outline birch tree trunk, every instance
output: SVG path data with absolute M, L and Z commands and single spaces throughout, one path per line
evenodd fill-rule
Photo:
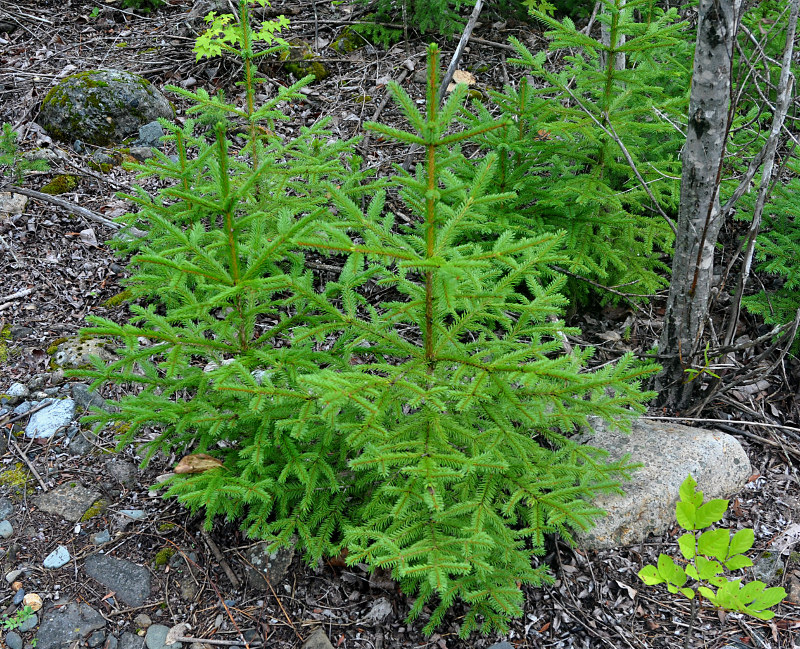
M 700 0 L 696 45 L 690 99 L 687 138 L 682 157 L 682 176 L 678 225 L 669 294 L 659 349 L 664 369 L 655 381 L 655 388 L 659 393 L 659 404 L 671 410 L 681 410 L 691 402 L 695 382 L 688 382 L 684 370 L 689 367 L 698 351 L 709 308 L 715 247 L 722 222 L 720 214 L 719 190 L 723 159 L 728 130 L 731 93 L 731 68 L 734 44 L 742 0 Z

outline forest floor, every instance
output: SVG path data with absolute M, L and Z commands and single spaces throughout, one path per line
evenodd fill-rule
M 605 647 L 643 649 L 682 646 L 690 618 L 690 603 L 659 588 L 644 587 L 635 574 L 662 551 L 675 555 L 678 528 L 637 546 L 586 552 L 555 542 L 547 558 L 556 579 L 553 586 L 527 590 L 524 613 L 504 636 L 457 638 L 461 609 L 455 607 L 435 636 L 424 637 L 421 622 L 405 623 L 409 602 L 389 578 L 335 563 L 308 566 L 295 556 L 284 582 L 262 592 L 242 581 L 250 541 L 232 524 L 218 524 L 210 534 L 201 533 L 203 518 L 147 490 L 159 474 L 169 471 L 177 458 L 158 456 L 142 470 L 136 445 L 116 453 L 110 432 L 93 440 L 94 451 L 73 456 L 59 443 L 10 445 L 0 460 L 0 469 L 34 467 L 41 478 L 26 485 L 0 484 L 0 494 L 12 500 L 14 535 L 0 543 L 0 573 L 24 569 L 23 587 L 45 599 L 45 608 L 74 598 L 103 615 L 108 633 L 138 632 L 145 614 L 162 625 L 191 624 L 184 635 L 213 641 L 215 646 L 245 645 L 238 633 L 247 630 L 249 646 L 301 647 L 316 627 L 321 627 L 334 647 L 374 649 L 401 647 L 482 648 L 506 639 L 515 647 Z M 46 145 L 59 152 L 59 163 L 49 172 L 28 174 L 24 186 L 35 190 L 59 172 L 79 176 L 79 186 L 60 197 L 112 219 L 129 209 L 116 192 L 127 192 L 136 181 L 133 173 L 118 167 L 103 175 L 86 165 L 91 151 L 76 152 L 71 142 L 51 142 L 35 123 L 42 98 L 59 78 L 76 71 L 110 67 L 141 74 L 158 87 L 168 84 L 234 91 L 239 69 L 234 61 L 194 61 L 194 34 L 185 23 L 192 1 L 174 0 L 148 16 L 120 9 L 118 0 L 0 0 L 0 37 L 0 121 L 15 125 L 23 151 Z M 0 393 L 15 382 L 59 388 L 64 377 L 50 370 L 48 349 L 56 340 L 77 334 L 90 314 L 125 320 L 127 307 L 104 307 L 105 301 L 123 290 L 125 264 L 106 243 L 115 231 L 46 202 L 30 200 L 21 218 L 0 220 L 0 330 L 11 324 L 13 336 L 0 356 Z M 292 20 L 286 35 L 311 42 L 332 75 L 311 86 L 305 101 L 287 105 L 286 133 L 329 116 L 331 132 L 341 138 L 363 135 L 362 124 L 373 117 L 387 95 L 386 80 L 399 78 L 412 97 L 424 97 L 425 48 L 429 40 L 439 40 L 447 65 L 458 41 L 409 30 L 409 39 L 387 50 L 369 45 L 344 55 L 329 46 L 364 10 L 358 5 L 295 0 L 274 0 L 272 10 Z M 741 426 L 740 440 L 751 460 L 754 477 L 736 498 L 725 521 L 733 528 L 754 527 L 758 553 L 800 515 L 799 437 L 789 429 Z M 784 585 L 796 600 L 782 604 L 771 623 L 700 609 L 690 647 L 800 647 L 800 565 L 788 562 L 773 585 Z M 642 310 L 626 306 L 586 309 L 569 317 L 584 333 L 572 342 L 597 346 L 599 363 L 630 350 L 644 352 L 657 340 L 665 298 L 655 295 Z M 475 71 L 479 91 L 516 82 L 520 72 L 506 61 L 514 55 L 506 40 L 513 35 L 535 51 L 547 44 L 538 26 L 487 15 L 475 30 L 459 68 Z M 788 355 L 774 375 L 766 376 L 739 406 L 713 403 L 702 415 L 798 426 L 799 362 Z M 105 552 L 148 570 L 152 592 L 141 607 L 125 607 L 85 571 L 83 558 L 95 551 L 93 535 L 110 528 L 116 534 Z M 78 525 L 32 504 L 37 495 L 75 481 L 103 495 L 106 511 Z M 385 172 L 409 153 L 400 146 L 373 141 L 364 154 L 368 165 Z M 194 587 L 189 588 L 155 557 L 165 548 L 192 556 Z M 69 548 L 73 560 L 60 570 L 44 569 L 43 559 L 60 544 Z M 114 514 L 124 509 L 143 510 L 145 518 L 121 526 Z M 109 457 L 137 468 L 123 480 L 109 468 Z M 0 579 L 0 602 L 13 615 L 12 588 Z M 399 115 L 391 101 L 379 111 L 382 122 L 398 123 Z M 279 64 L 265 71 L 277 83 L 287 82 Z M 21 299 L 4 299 L 21 290 L 31 290 Z M 181 114 L 183 100 L 171 94 Z

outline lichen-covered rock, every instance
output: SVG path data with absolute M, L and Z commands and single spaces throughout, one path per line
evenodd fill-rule
M 169 119 L 174 117 L 173 108 L 163 94 L 142 77 L 128 72 L 113 70 L 94 70 L 71 75 L 59 82 L 44 98 L 39 117 L 39 123 L 53 137 L 66 142 L 71 142 L 77 139 L 96 145 L 105 145 L 119 143 L 127 137 L 138 133 L 139 127 L 161 117 Z
M 96 338 L 83 338 L 76 336 L 61 341 L 52 351 L 52 361 L 55 366 L 67 369 L 76 369 L 93 367 L 92 357 L 97 357 L 106 362 L 116 360 L 116 356 L 107 348 L 108 340 Z
M 624 494 L 608 494 L 599 496 L 593 503 L 607 512 L 607 516 L 596 521 L 595 527 L 576 535 L 577 546 L 587 549 L 610 548 L 642 542 L 650 533 L 659 535 L 675 523 L 675 504 L 678 499 L 680 486 L 688 474 L 692 475 L 707 499 L 728 497 L 740 491 L 751 474 L 751 466 L 747 455 L 737 440 L 726 433 L 689 427 L 674 423 L 640 419 L 633 422 L 631 435 L 608 429 L 600 419 L 591 422 L 594 432 L 581 441 L 607 451 L 612 461 L 630 453 L 633 461 L 645 465 L 634 473 L 631 481 L 623 483 Z

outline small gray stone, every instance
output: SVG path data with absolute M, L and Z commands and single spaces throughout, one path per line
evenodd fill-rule
M 9 631 L 5 636 L 4 641 L 8 649 L 23 649 L 23 641 L 21 636 L 17 632 L 13 631 Z
M 37 633 L 37 649 L 64 649 L 75 644 L 94 631 L 105 627 L 106 621 L 102 616 L 87 605 L 82 603 L 69 602 L 66 606 L 49 608 L 43 615 L 41 625 Z
M 79 138 L 89 144 L 102 146 L 120 142 L 126 137 L 136 134 L 140 126 L 159 117 L 174 118 L 174 111 L 165 96 L 141 76 L 118 70 L 95 70 L 71 75 L 59 80 L 43 101 L 37 119 L 50 136 L 65 141 L 74 141 Z
M 90 649 L 94 649 L 98 647 L 104 643 L 105 639 L 105 634 L 101 631 L 95 631 L 87 640 L 87 645 Z
M 177 642 L 166 646 L 164 642 L 170 629 L 166 626 L 157 624 L 149 626 L 145 638 L 145 643 L 148 649 L 179 649 L 183 645 Z
M 100 396 L 97 392 L 90 391 L 88 385 L 81 383 L 73 383 L 70 387 L 73 400 L 74 400 L 78 409 L 82 411 L 94 408 L 110 410 L 106 403 L 104 398 Z
M 12 604 L 16 606 L 22 603 L 26 593 L 24 589 L 20 587 L 20 589 L 16 591 L 12 600 Z
M 661 534 L 673 524 L 680 486 L 689 473 L 693 476 L 707 499 L 727 497 L 740 491 L 751 474 L 751 466 L 747 455 L 737 440 L 726 433 L 689 427 L 678 424 L 640 419 L 633 421 L 630 435 L 616 431 L 597 418 L 591 418 L 595 433 L 580 437 L 580 442 L 609 451 L 609 460 L 618 460 L 625 454 L 630 454 L 634 462 L 639 461 L 645 465 L 633 473 L 632 481 L 622 483 L 624 494 L 601 494 L 591 503 L 609 513 L 606 517 L 597 519 L 593 528 L 575 534 L 577 546 L 584 549 L 610 548 L 643 542 L 650 533 Z
M 23 633 L 31 630 L 37 626 L 39 622 L 38 615 L 36 614 L 32 614 L 20 623 L 18 630 L 19 632 Z
M 113 635 L 109 635 L 106 639 L 106 642 L 103 649 L 118 649 L 118 641 L 117 637 Z
M 138 470 L 132 463 L 118 460 L 110 460 L 105 464 L 105 468 L 108 474 L 118 482 L 127 488 L 131 488 L 137 484 Z
M 63 566 L 69 562 L 71 558 L 69 551 L 65 546 L 59 545 L 56 549 L 47 556 L 43 562 L 43 566 L 48 569 L 57 569 Z
M 73 149 L 74 149 L 76 153 L 82 153 L 82 152 L 84 148 L 83 143 L 80 139 L 76 139 L 73 143 Z
M 14 510 L 14 506 L 12 501 L 8 498 L 0 497 L 0 519 L 7 519 L 13 514 Z
M 74 522 L 78 522 L 90 507 L 100 499 L 100 494 L 90 490 L 77 483 L 65 483 L 51 491 L 37 497 L 33 500 L 39 508 L 49 513 L 62 515 L 65 519 Z
M 6 539 L 10 537 L 14 532 L 13 527 L 8 520 L 2 520 L 0 523 L 0 537 Z
M 147 569 L 122 559 L 116 559 L 104 554 L 94 554 L 87 557 L 85 563 L 86 574 L 114 591 L 119 599 L 130 607 L 141 607 L 150 594 L 150 574 Z
M 306 640 L 302 645 L 302 649 L 334 649 L 323 629 L 318 627 Z
M 158 147 L 160 142 L 160 138 L 165 135 L 164 131 L 161 125 L 158 121 L 152 121 L 140 127 L 138 131 L 138 139 L 135 144 L 147 147 Z
M 131 146 L 129 150 L 130 155 L 134 157 L 138 161 L 142 162 L 155 156 L 154 155 L 153 148 L 148 146 Z
M 99 546 L 109 542 L 111 538 L 110 532 L 107 530 L 103 530 L 97 533 L 92 536 L 92 543 Z
M 112 157 L 100 150 L 96 150 L 92 156 L 92 158 L 96 163 L 101 165 L 106 164 L 113 164 L 114 161 Z
M 286 576 L 294 556 L 294 548 L 281 548 L 271 553 L 268 549 L 270 542 L 260 542 L 247 550 L 245 554 L 247 562 L 245 566 L 245 571 L 249 586 L 257 590 L 268 590 L 270 585 L 274 586 L 280 583 Z
M 67 450 L 70 455 L 77 456 L 87 455 L 94 447 L 92 440 L 97 437 L 92 431 L 81 431 L 70 440 Z
M 6 390 L 5 394 L 10 398 L 9 404 L 13 405 L 17 404 L 27 398 L 30 394 L 30 390 L 23 383 L 14 383 Z
M 75 402 L 71 399 L 56 400 L 58 401 L 48 400 L 52 404 L 36 412 L 31 416 L 27 426 L 26 425 L 25 433 L 28 438 L 52 438 L 59 430 L 68 426 L 72 421 L 75 415 Z
M 119 639 L 118 649 L 143 649 L 145 645 L 144 638 L 129 632 L 124 632 Z
M 489 647 L 488 649 L 514 649 L 513 645 L 506 641 L 501 641 L 503 642 L 496 643 Z
M 133 620 L 134 624 L 137 629 L 146 629 L 152 625 L 152 621 L 150 617 L 144 613 L 140 613 Z
M 10 584 L 17 580 L 18 577 L 23 574 L 24 571 L 21 569 L 16 569 L 7 573 L 5 577 L 6 581 Z
M 52 356 L 53 363 L 60 368 L 75 369 L 94 367 L 93 360 L 96 357 L 105 362 L 116 360 L 116 356 L 109 348 L 109 341 L 101 338 L 83 338 L 79 336 L 74 336 L 59 344 Z
M 34 407 L 34 403 L 26 401 L 15 407 L 13 411 L 15 415 L 20 415 L 25 414 L 29 411 Z

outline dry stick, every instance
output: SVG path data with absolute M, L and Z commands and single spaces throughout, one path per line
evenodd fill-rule
M 26 296 L 33 292 L 33 289 L 24 289 L 5 297 L 0 302 L 0 312 L 11 306 L 14 301 L 21 298 Z M 13 250 L 12 253 L 13 256 Z
M 201 533 L 216 559 L 219 563 L 235 590 L 239 590 L 241 583 L 222 554 L 219 548 L 205 529 L 201 529 Z
M 198 638 L 192 637 L 180 636 L 174 639 L 176 642 L 205 644 L 209 645 L 232 646 L 241 646 L 242 642 L 239 640 L 228 640 L 205 638 Z M 265 644 L 261 641 L 256 641 L 254 642 L 249 642 L 247 646 L 254 647 L 259 647 Z
M 476 0 L 472 13 L 463 32 L 444 77 L 442 78 L 437 98 L 437 104 L 441 104 L 443 97 L 460 61 L 464 49 L 471 36 L 481 10 L 483 4 L 483 0 Z M 419 145 L 413 144 L 409 149 L 403 164 L 403 167 L 407 172 L 411 166 L 415 152 L 421 149 Z
M 472 32 L 478 19 L 483 4 L 483 0 L 476 0 L 473 10 L 462 35 L 446 72 L 441 82 L 438 95 L 438 103 L 441 104 L 447 88 L 453 77 L 462 56 L 465 47 L 470 38 Z
M 800 9 L 800 0 L 793 0 L 789 18 L 778 86 L 780 93 L 772 123 L 771 131 L 765 150 L 763 171 L 757 199 L 751 224 L 749 228 L 743 266 L 737 285 L 737 289 L 732 306 L 732 312 L 724 339 L 724 344 L 731 344 L 738 324 L 744 290 L 749 277 L 754 253 L 755 241 L 760 229 L 763 211 L 771 184 L 774 161 L 778 140 L 789 105 L 789 97 L 792 84 L 791 68 L 794 46 L 794 37 Z
M 106 218 L 87 208 L 81 207 L 63 199 L 40 192 L 15 186 L 3 187 L 11 192 L 28 196 L 32 198 L 48 202 L 64 209 L 72 213 L 94 221 L 116 230 L 121 230 L 124 226 Z M 141 238 L 147 236 L 147 233 L 135 228 L 131 228 L 127 231 L 132 237 Z
M 13 438 L 9 431 L 9 441 L 22 458 L 44 491 L 47 492 L 48 488 L 27 456 Z M 0 425 L 4 426 L 29 416 L 42 409 L 48 407 L 51 403 L 43 403 L 13 418 L 5 418 L 0 421 Z

